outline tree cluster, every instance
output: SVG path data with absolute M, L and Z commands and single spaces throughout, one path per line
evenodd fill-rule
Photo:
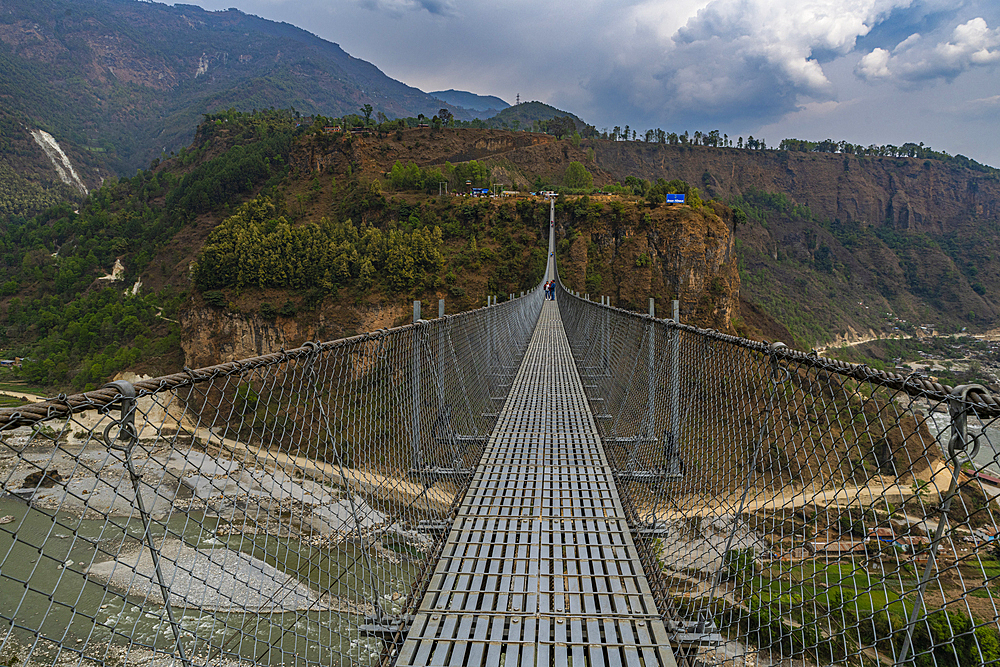
M 21 377 L 36 386 L 71 386 L 78 390 L 89 390 L 99 386 L 110 377 L 125 369 L 149 362 L 151 358 L 173 352 L 179 344 L 179 327 L 158 317 L 162 309 L 173 315 L 180 300 L 169 295 L 127 296 L 112 287 L 89 292 L 68 304 L 55 295 L 24 300 L 16 296 L 9 303 L 2 333 L 5 338 L 17 338 L 29 333 L 36 339 L 23 363 Z
M 423 227 L 409 232 L 396 228 L 383 230 L 370 226 L 356 227 L 350 220 L 332 221 L 324 218 L 319 222 L 293 228 L 285 217 L 277 215 L 273 204 L 268 197 L 259 197 L 242 206 L 210 234 L 194 269 L 194 280 L 199 290 L 262 288 L 321 289 L 328 292 L 351 285 L 366 288 L 379 285 L 393 294 L 420 286 L 427 275 L 439 272 L 445 263 L 441 252 L 442 234 L 440 227 Z
M 388 185 L 395 190 L 423 191 L 432 194 L 438 193 L 440 183 L 447 183 L 451 191 L 461 191 L 466 187 L 466 183 L 471 181 L 471 187 L 488 187 L 490 183 L 490 170 L 485 166 L 474 160 L 455 164 L 446 162 L 443 170 L 437 167 L 422 168 L 411 162 L 404 165 L 397 160 L 386 177 Z
M 898 146 L 890 144 L 882 145 L 871 144 L 867 146 L 829 139 L 818 142 L 796 139 L 783 139 L 779 146 L 780 150 L 808 152 L 838 153 L 850 155 L 885 157 L 903 157 L 939 160 L 956 166 L 987 173 L 1000 174 L 1000 170 L 979 163 L 961 154 L 953 156 L 945 152 L 934 150 L 922 142 L 916 143 L 908 142 Z

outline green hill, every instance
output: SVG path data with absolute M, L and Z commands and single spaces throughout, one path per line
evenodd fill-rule
M 574 114 L 560 110 L 556 108 L 538 101 L 533 101 L 510 106 L 486 121 L 488 127 L 495 128 L 545 131 L 547 126 L 554 121 L 561 121 L 559 128 L 565 128 L 564 132 L 557 132 L 560 136 L 577 132 L 584 136 L 591 136 L 595 130 Z

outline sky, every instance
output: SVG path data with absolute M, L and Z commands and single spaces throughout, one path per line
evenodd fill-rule
M 184 0 L 213 11 L 233 7 L 249 14 L 296 25 L 340 46 L 351 55 L 373 63 L 389 76 L 426 91 L 456 89 L 500 97 L 508 102 L 538 100 L 574 113 L 599 130 L 616 126 L 682 132 L 717 130 L 732 137 L 754 137 L 774 146 L 783 138 L 842 140 L 857 144 L 900 144 L 910 141 L 1000 167 L 1000 1 L 991 0 L 549 0 L 543 2 L 520 0 Z

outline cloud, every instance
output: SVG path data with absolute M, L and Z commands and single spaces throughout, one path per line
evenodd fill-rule
M 799 108 L 803 103 L 835 100 L 836 90 L 824 69 L 824 63 L 851 53 L 858 39 L 889 18 L 895 9 L 908 8 L 915 0 L 710 0 L 680 21 L 662 11 L 668 3 L 650 0 L 632 7 L 626 14 L 633 27 L 632 34 L 618 33 L 615 63 L 602 77 L 595 75 L 589 83 L 592 91 L 630 105 L 634 113 L 650 118 L 673 119 L 704 117 L 720 122 L 732 117 L 772 119 Z
M 889 51 L 881 48 L 876 48 L 860 60 L 855 70 L 856 75 L 866 80 L 881 79 L 886 79 L 890 77 L 890 72 L 888 66 L 890 55 Z
M 399 16 L 411 12 L 427 11 L 430 15 L 447 16 L 452 16 L 456 14 L 454 3 L 450 0 L 361 0 L 359 4 L 368 9 L 389 14 L 393 16 Z
M 987 119 L 992 122 L 1000 112 L 1000 95 L 993 96 L 965 101 L 960 104 L 951 106 L 948 110 L 948 112 L 960 117 L 972 119 Z
M 912 35 L 895 47 L 891 53 L 879 47 L 863 57 L 855 69 L 855 75 L 864 80 L 892 80 L 907 86 L 918 86 L 937 79 L 950 81 L 959 75 L 974 68 L 996 66 L 1000 61 L 1000 29 L 990 29 L 984 17 L 977 17 L 955 27 L 952 32 L 949 41 L 931 45 L 919 34 Z

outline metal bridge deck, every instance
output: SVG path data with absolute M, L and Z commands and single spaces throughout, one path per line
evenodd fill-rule
M 623 509 L 576 369 L 555 302 L 546 302 L 523 363 L 448 538 L 428 589 L 396 661 L 397 667 L 436 665 L 646 666 L 675 664 L 666 630 L 658 613 L 627 526 Z

